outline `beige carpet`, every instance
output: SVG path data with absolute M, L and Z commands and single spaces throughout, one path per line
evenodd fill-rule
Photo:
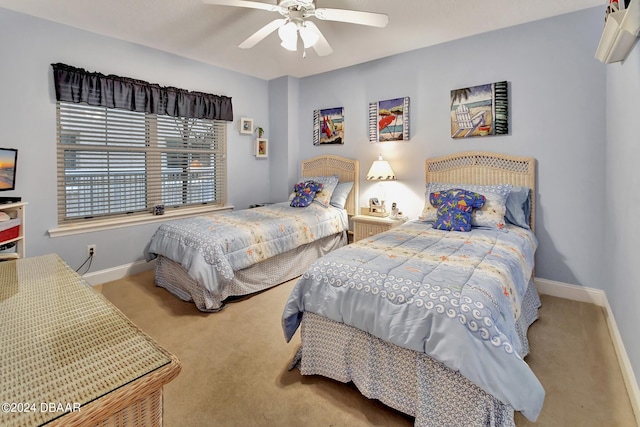
M 182 366 L 181 374 L 165 387 L 164 426 L 413 426 L 413 419 L 361 395 L 353 386 L 318 377 L 302 377 L 298 370 L 288 371 L 287 367 L 299 344 L 299 332 L 288 345 L 284 339 L 280 324 L 282 310 L 294 281 L 231 304 L 222 312 L 210 314 L 200 313 L 193 304 L 183 302 L 153 284 L 153 272 L 148 272 L 100 286 L 102 292 L 137 325 L 180 359 Z M 517 426 L 632 426 L 636 424 L 602 311 L 598 306 L 543 295 L 539 320 L 528 330 L 532 352 L 526 359 L 546 389 L 545 404 L 537 423 L 532 423 L 516 413 Z

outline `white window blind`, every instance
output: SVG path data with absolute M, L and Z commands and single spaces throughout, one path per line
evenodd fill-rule
M 150 215 L 155 205 L 163 204 L 168 209 L 207 204 L 214 206 L 224 206 L 226 199 L 226 121 L 172 117 L 73 103 L 57 102 L 58 166 L 58 210 L 59 224 L 134 215 Z

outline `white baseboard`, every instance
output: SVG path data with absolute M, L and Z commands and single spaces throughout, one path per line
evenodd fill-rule
M 121 279 L 127 276 L 138 274 L 155 268 L 155 260 L 148 262 L 141 260 L 135 262 L 107 269 L 89 273 L 82 276 L 90 285 L 95 286 L 112 281 Z
M 601 307 L 605 307 L 606 297 L 605 292 L 602 290 L 584 287 L 546 279 L 533 278 L 539 293 L 581 302 L 593 303 Z
M 640 389 L 617 326 L 615 318 L 605 292 L 601 290 L 568 284 L 545 279 L 535 278 L 534 280 L 539 293 L 572 300 L 596 304 L 604 309 L 607 324 L 630 400 L 638 426 L 640 426 Z

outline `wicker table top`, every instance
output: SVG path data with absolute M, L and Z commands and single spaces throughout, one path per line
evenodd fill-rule
M 101 417 L 107 405 L 116 405 L 110 409 L 117 410 L 133 398 L 126 398 L 134 387 L 144 387 L 143 392 L 159 389 L 179 373 L 179 362 L 135 326 L 116 308 L 88 284 L 55 254 L 0 263 L 0 402 L 3 406 L 0 415 L 0 426 L 19 426 L 40 425 L 57 419 L 89 421 L 97 411 Z

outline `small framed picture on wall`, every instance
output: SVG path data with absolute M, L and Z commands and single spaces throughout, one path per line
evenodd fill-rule
M 255 150 L 255 154 L 256 158 L 267 158 L 268 156 L 268 139 L 264 138 L 258 138 L 256 139 Z
M 239 130 L 241 134 L 249 134 L 249 135 L 253 134 L 254 130 L 253 123 L 253 119 L 249 118 L 244 118 L 244 117 L 240 119 L 239 124 Z

